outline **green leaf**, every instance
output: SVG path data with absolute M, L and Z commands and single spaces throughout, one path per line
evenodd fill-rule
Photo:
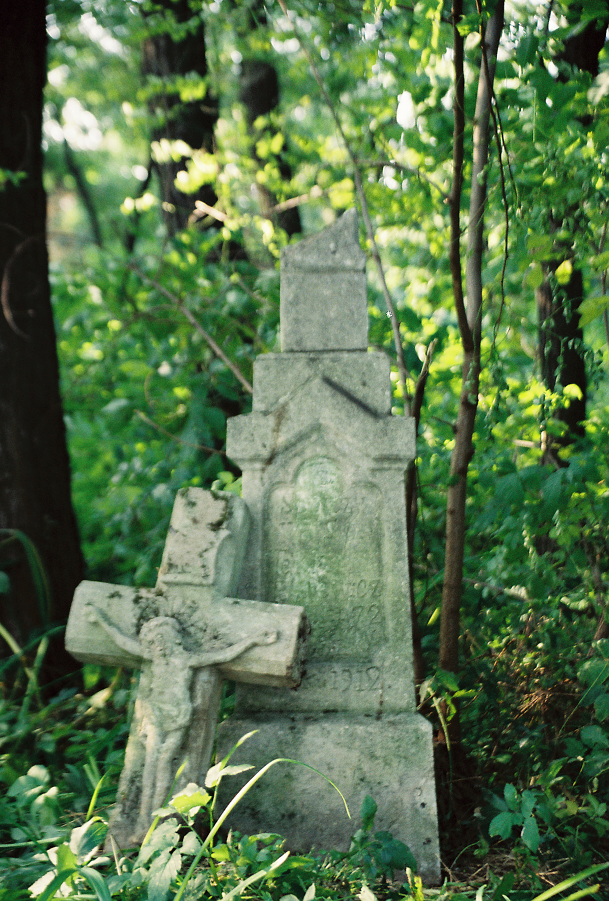
M 515 825 L 513 815 L 511 812 L 502 812 L 494 817 L 491 822 L 489 828 L 489 835 L 492 837 L 497 836 L 504 840 L 510 837 L 513 825 Z
M 58 846 L 56 851 L 57 855 L 57 866 L 58 870 L 62 870 L 75 869 L 77 864 L 77 856 L 67 844 L 63 843 Z
M 604 729 L 596 724 L 583 727 L 580 734 L 585 745 L 592 748 L 596 747 L 609 748 L 609 737 Z
M 516 53 L 516 58 L 519 66 L 523 68 L 534 63 L 537 53 L 539 45 L 539 38 L 533 31 L 529 31 L 519 44 Z
M 239 765 L 224 765 L 223 761 L 209 768 L 206 775 L 205 782 L 205 787 L 210 788 L 215 787 L 223 776 L 238 775 L 249 770 L 254 769 L 252 765 L 245 764 Z
M 586 661 L 580 666 L 577 673 L 579 681 L 589 687 L 602 685 L 609 680 L 609 660 L 599 659 L 598 657 Z
M 521 812 L 525 818 L 531 816 L 536 805 L 537 800 L 533 792 L 525 789 L 522 793 Z
M 388 848 L 390 855 L 388 862 L 392 870 L 402 870 L 406 869 L 417 870 L 417 862 L 409 847 L 404 843 L 389 836 L 391 839 L 388 843 Z
M 366 795 L 361 806 L 360 815 L 364 829 L 368 831 L 372 828 L 378 808 L 376 803 L 371 796 Z
M 522 839 L 524 843 L 533 853 L 537 851 L 540 843 L 540 835 L 538 825 L 534 817 L 532 815 L 525 818 L 521 834 Z
M 569 283 L 571 279 L 573 271 L 573 265 L 571 260 L 565 260 L 556 268 L 555 275 L 556 279 L 559 285 L 565 285 Z
M 542 489 L 542 496 L 546 510 L 553 511 L 559 510 L 566 495 L 567 469 L 558 469 L 551 473 L 546 479 Z
M 76 857 L 75 863 L 78 862 L 82 863 L 94 850 L 102 844 L 107 832 L 107 826 L 100 818 L 93 818 L 79 827 L 75 827 L 72 831 L 70 839 L 70 847 Z
M 521 505 L 524 499 L 524 490 L 520 476 L 516 473 L 511 473 L 501 477 L 497 480 L 495 492 L 496 496 L 502 503 L 506 503 L 512 505 Z
M 527 285 L 534 289 L 538 288 L 544 283 L 544 275 L 542 270 L 539 265 L 533 265 L 526 272 L 525 278 Z
M 99 872 L 89 867 L 79 867 L 78 870 L 79 874 L 85 879 L 94 890 L 99 901 L 111 901 L 111 896 L 109 890 L 103 877 Z
M 201 842 L 196 834 L 191 831 L 185 837 L 182 843 L 181 849 L 183 854 L 187 856 L 194 856 L 200 850 Z
M 462 16 L 458 23 L 457 28 L 460 34 L 464 39 L 469 33 L 476 32 L 480 29 L 480 18 L 479 14 L 474 12 Z
M 437 674 L 438 681 L 441 686 L 451 692 L 455 692 L 459 690 L 459 685 L 457 677 L 454 673 L 448 670 L 438 669 Z
M 506 803 L 511 811 L 516 811 L 519 807 L 519 802 L 518 793 L 516 789 L 513 785 L 508 783 L 504 787 L 504 796 Z
M 60 871 L 46 887 L 36 900 L 37 901 L 53 901 L 57 892 L 64 883 L 77 872 L 77 868 L 74 867 L 69 869 Z
M 599 720 L 603 721 L 609 717 L 609 694 L 603 693 L 594 700 L 594 704 L 595 712 Z
M 600 295 L 586 298 L 580 305 L 579 309 L 580 317 L 580 325 L 584 327 L 601 315 L 609 308 L 609 295 Z
M 504 901 L 505 898 L 509 898 L 514 885 L 515 877 L 514 873 L 509 873 L 502 878 L 494 890 L 491 901 Z
M 189 812 L 194 808 L 198 808 L 206 806 L 211 799 L 209 792 L 201 791 L 199 787 L 194 785 L 189 786 L 177 795 L 172 798 L 171 805 L 182 815 Z

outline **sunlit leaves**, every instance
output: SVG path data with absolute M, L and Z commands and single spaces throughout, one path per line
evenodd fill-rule
M 188 483 L 234 485 L 237 474 L 222 453 L 226 418 L 248 407 L 240 385 L 169 298 L 177 296 L 250 379 L 254 355 L 276 347 L 278 319 L 278 252 L 288 238 L 260 208 L 261 190 L 270 192 L 278 206 L 298 201 L 305 232 L 315 232 L 356 201 L 353 166 L 358 166 L 401 336 L 412 391 L 429 345 L 436 341 L 424 402 L 418 442 L 419 513 L 412 566 L 426 661 L 434 665 L 444 550 L 445 496 L 463 359 L 457 333 L 447 255 L 453 132 L 450 3 L 428 0 L 415 3 L 293 0 L 288 21 L 277 4 L 268 4 L 253 31 L 244 16 L 244 4 L 203 4 L 210 71 L 207 82 L 196 77 L 152 83 L 199 103 L 210 86 L 221 102 L 213 154 L 173 142 L 153 146 L 155 160 L 184 161 L 178 184 L 183 192 L 211 184 L 218 197 L 215 239 L 204 233 L 212 218 L 202 206 L 194 230 L 167 241 L 154 179 L 142 189 L 150 159 L 148 93 L 138 94 L 137 38 L 167 26 L 159 15 L 137 25 L 127 4 L 100 4 L 100 23 L 113 8 L 114 36 L 125 39 L 125 62 L 92 44 L 75 21 L 51 49 L 53 66 L 70 71 L 70 87 L 58 77 L 48 96 L 58 109 L 70 93 L 102 123 L 108 149 L 85 160 L 101 186 L 97 196 L 111 242 L 107 256 L 94 259 L 86 247 L 68 257 L 54 289 L 77 509 L 92 577 L 153 585 L 174 491 Z M 495 156 L 490 164 L 482 354 L 484 362 L 468 505 L 464 581 L 463 684 L 484 692 L 484 705 L 466 707 L 465 743 L 499 771 L 509 755 L 520 755 L 523 785 L 531 778 L 535 715 L 525 720 L 517 693 L 574 678 L 575 658 L 588 652 L 608 576 L 606 525 L 609 515 L 606 457 L 609 429 L 603 357 L 597 394 L 590 393 L 587 443 L 564 454 L 568 468 L 541 464 L 548 433 L 556 431 L 553 414 L 572 392 L 550 393 L 539 381 L 534 295 L 553 266 L 560 285 L 576 266 L 584 273 L 586 295 L 581 321 L 596 350 L 603 346 L 607 295 L 601 283 L 609 262 L 605 230 L 609 200 L 606 153 L 609 142 L 608 79 L 573 73 L 563 82 L 552 59 L 569 29 L 546 30 L 536 3 L 513 3 L 498 63 L 495 145 L 504 144 L 501 169 Z M 249 53 L 273 60 L 281 85 L 280 107 L 250 130 L 239 100 L 239 64 Z M 496 835 L 511 833 L 531 852 L 538 843 L 539 807 L 532 810 L 529 796 L 510 794 Z M 466 1 L 466 160 L 471 159 L 471 126 L 480 61 L 477 4 Z M 377 275 L 369 264 L 370 344 L 395 359 L 394 338 Z M 50 144 L 49 182 L 62 184 L 61 144 Z M 131 269 L 122 238 L 126 225 L 140 231 Z M 227 257 L 228 240 L 246 248 L 250 262 L 233 266 Z M 469 173 L 467 162 L 461 220 L 465 247 Z M 488 710 L 495 711 L 502 733 L 489 735 Z M 328 105 L 302 49 L 303 45 L 318 69 Z M 391 404 L 402 415 L 406 398 L 397 387 Z M 166 880 L 170 859 L 159 865 L 159 887 Z M 605 716 L 607 702 L 598 695 L 595 711 Z M 510 254 L 503 261 L 506 227 Z

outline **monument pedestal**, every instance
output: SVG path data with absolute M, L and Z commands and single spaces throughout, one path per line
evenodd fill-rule
M 367 794 L 379 805 L 373 831 L 387 831 L 410 848 L 418 864 L 418 874 L 428 883 L 437 882 L 439 856 L 431 725 L 417 713 L 399 713 L 378 718 L 363 715 L 331 714 L 288 716 L 261 714 L 257 716 L 231 718 L 219 727 L 219 742 L 224 753 L 248 733 L 257 730 L 233 755 L 231 763 L 262 763 L 281 757 L 299 761 L 318 770 L 334 782 L 344 796 L 352 816 L 349 820 L 341 797 L 322 777 L 307 767 L 286 763 L 279 763 L 254 786 L 236 808 L 230 819 L 231 827 L 250 834 L 272 830 L 284 836 L 288 848 L 294 851 L 349 849 L 350 839 L 360 826 L 360 807 Z M 227 777 L 221 785 L 219 811 L 254 773 L 249 771 L 237 777 Z
M 347 798 L 353 819 L 348 819 L 339 795 L 317 774 L 303 766 L 282 764 L 272 768 L 228 820 L 244 833 L 273 832 L 284 834 L 293 849 L 347 847 L 358 826 L 361 801 L 369 794 L 378 806 L 376 826 L 409 845 L 426 880 L 438 881 L 439 865 L 431 728 L 416 712 L 410 612 L 404 473 L 416 455 L 414 421 L 408 417 L 391 415 L 390 362 L 383 352 L 368 352 L 365 259 L 359 244 L 356 216 L 352 210 L 321 234 L 284 249 L 281 264 L 281 353 L 260 356 L 254 366 L 253 412 L 228 420 L 227 453 L 242 469 L 243 496 L 252 520 L 238 592 L 239 597 L 304 608 L 311 627 L 303 679 L 298 691 L 280 691 L 264 686 L 238 686 L 235 717 L 221 727 L 218 749 L 222 759 L 246 732 L 261 730 L 239 750 L 237 759 L 259 768 L 275 757 L 288 757 L 314 767 L 334 781 Z M 229 779 L 224 787 L 224 801 L 232 790 Z

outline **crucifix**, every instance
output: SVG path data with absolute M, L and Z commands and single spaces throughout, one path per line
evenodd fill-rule
M 223 679 L 252 684 L 296 688 L 301 681 L 308 624 L 302 607 L 238 599 L 234 596 L 247 540 L 248 514 L 244 501 L 232 495 L 189 488 L 177 494 L 156 588 L 138 589 L 97 582 L 83 582 L 76 591 L 66 632 L 66 648 L 80 661 L 140 668 L 141 674 L 116 804 L 110 819 L 109 833 L 121 849 L 141 843 L 152 821 L 155 810 L 166 803 L 171 792 L 190 782 L 203 784 L 212 753 Z M 175 774 L 183 766 L 178 783 Z

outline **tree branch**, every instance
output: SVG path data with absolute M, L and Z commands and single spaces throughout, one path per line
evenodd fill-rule
M 482 272 L 484 216 L 487 194 L 487 166 L 489 155 L 489 135 L 492 100 L 492 84 L 494 78 L 499 41 L 503 27 L 504 0 L 498 0 L 495 10 L 489 21 L 486 31 L 483 35 L 482 60 L 474 119 L 474 146 L 470 201 L 468 245 L 466 269 L 467 313 L 468 325 L 478 347 L 480 338 L 482 299 Z
M 454 300 L 461 338 L 464 348 L 470 348 L 473 340 L 466 313 L 463 286 L 460 241 L 461 236 L 460 217 L 461 198 L 463 174 L 465 117 L 464 106 L 464 40 L 458 29 L 463 13 L 463 0 L 454 0 L 452 13 L 453 31 L 454 73 L 455 77 L 453 111 L 453 149 L 452 184 L 449 198 L 450 220 L 450 237 L 449 258 Z
M 63 146 L 66 165 L 74 180 L 78 194 L 86 211 L 90 226 L 94 242 L 99 248 L 103 248 L 103 242 L 101 229 L 99 219 L 88 184 L 77 161 L 75 153 L 64 136 Z
M 392 326 L 399 376 L 407 414 L 410 415 L 410 397 L 407 386 L 409 378 L 403 351 L 396 308 L 388 288 L 380 255 L 378 248 L 366 198 L 357 158 L 348 140 L 337 111 L 326 89 L 316 64 L 303 39 L 292 22 L 292 28 L 319 89 L 322 99 L 330 111 L 339 135 L 352 165 L 356 192 L 360 201 L 366 232 L 370 245 L 372 257 L 374 261 Z M 277 0 L 287 20 L 291 21 L 288 9 L 284 0 Z
M 172 433 L 156 422 L 141 410 L 137 409 L 133 412 L 145 423 L 173 441 L 185 447 L 190 447 L 207 453 L 216 454 L 226 457 L 228 456 L 224 450 L 188 441 Z
M 229 369 L 249 394 L 253 394 L 253 387 L 233 362 L 228 357 L 207 331 L 200 324 L 181 299 L 141 271 L 133 262 L 128 267 L 141 279 L 143 283 L 155 288 L 173 304 L 188 320 L 195 329 L 204 339 L 212 351 Z

